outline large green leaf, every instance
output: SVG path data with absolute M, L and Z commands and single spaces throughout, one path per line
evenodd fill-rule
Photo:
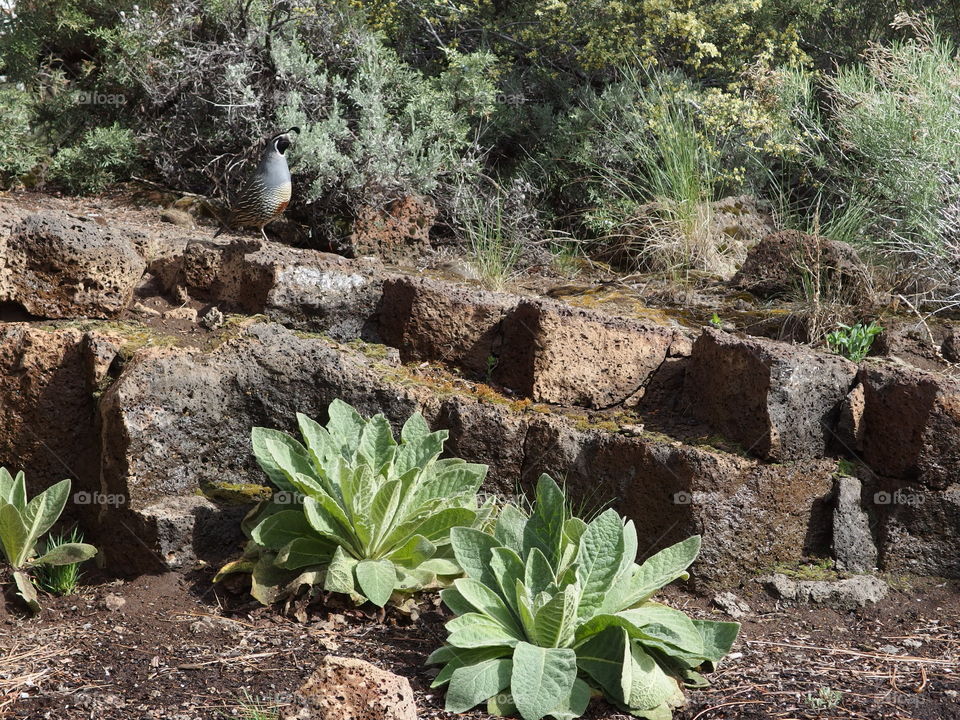
M 496 620 L 509 630 L 519 639 L 523 639 L 524 633 L 518 617 L 507 606 L 502 598 L 493 590 L 478 581 L 471 578 L 460 578 L 454 581 L 454 586 L 463 598 L 477 611 L 485 614 Z
M 497 694 L 510 685 L 514 661 L 509 658 L 495 658 L 464 666 L 453 671 L 446 695 L 445 709 L 449 712 L 456 713 L 466 712 L 478 704 Z
M 429 433 L 412 440 L 405 439 L 397 449 L 394 458 L 394 472 L 399 475 L 407 472 L 413 468 L 424 468 L 438 457 L 442 451 L 444 443 L 448 435 L 448 431 L 444 430 L 433 433 Z
M 396 444 L 391 427 L 385 416 L 378 414 L 367 421 L 361 433 L 358 449 L 359 453 L 368 458 L 373 468 L 377 469 L 386 463 L 393 460 Z
M 691 620 L 700 633 L 703 641 L 703 656 L 708 660 L 711 667 L 717 664 L 730 650 L 737 637 L 740 627 L 740 623 L 699 620 Z
M 702 657 L 704 650 L 702 635 L 690 618 L 683 612 L 658 603 L 649 602 L 640 607 L 623 611 L 616 614 L 626 619 L 642 631 L 644 635 L 676 648 L 691 656 Z
M 388 537 L 393 527 L 394 517 L 400 502 L 401 484 L 399 480 L 391 480 L 382 485 L 375 495 L 370 509 L 371 545 L 374 550 L 381 548 L 381 541 Z
M 607 595 L 612 589 L 614 580 L 619 573 L 624 555 L 624 543 L 623 524 L 616 511 L 609 509 L 594 519 L 580 537 L 577 559 L 576 576 L 581 589 L 580 604 L 578 614 L 580 618 L 589 618 L 601 608 Z
M 46 565 L 57 566 L 74 564 L 83 562 L 93 557 L 97 554 L 97 548 L 92 545 L 84 543 L 64 543 L 55 547 L 40 557 L 32 561 L 31 565 Z
M 70 492 L 71 482 L 68 478 L 53 485 L 30 500 L 21 514 L 22 525 L 27 531 L 27 536 L 20 550 L 20 555 L 14 562 L 15 567 L 19 567 L 26 563 L 32 553 L 37 540 L 52 527 L 63 511 Z
M 324 539 L 312 537 L 297 537 L 278 550 L 275 563 L 278 567 L 290 570 L 321 564 L 329 561 L 336 546 L 332 543 Z
M 468 463 L 459 463 L 431 476 L 427 488 L 431 497 L 446 497 L 468 493 L 473 494 L 479 490 L 488 471 L 488 467 L 482 464 Z
M 550 476 L 545 474 L 540 476 L 537 484 L 535 508 L 524 528 L 523 551 L 521 555 L 525 557 L 532 548 L 539 548 L 553 567 L 558 567 L 563 539 L 564 523 L 567 517 L 564 494 Z
M 413 535 L 404 544 L 392 550 L 385 556 L 394 563 L 410 568 L 415 568 L 433 557 L 436 552 L 436 546 L 422 535 Z
M 327 429 L 334 441 L 341 450 L 343 457 L 350 459 L 359 445 L 361 434 L 366 424 L 365 420 L 353 407 L 339 399 L 334 399 L 328 407 L 329 420 L 327 424 Z
M 454 587 L 448 587 L 440 591 L 440 595 L 443 602 L 454 615 L 460 616 L 468 613 L 477 612 L 477 608 L 463 597 L 461 593 Z
M 450 620 L 445 626 L 449 634 L 447 640 L 450 645 L 462 648 L 472 648 L 502 646 L 515 647 L 519 639 L 506 627 L 498 621 L 485 614 L 477 613 L 467 613 Z
M 624 676 L 624 661 L 628 650 L 626 646 L 628 639 L 627 632 L 623 628 L 612 626 L 594 635 L 585 643 L 577 648 L 576 653 L 578 667 L 590 677 L 606 694 L 614 703 L 625 704 L 625 700 L 622 681 Z
M 538 609 L 534 617 L 535 639 L 538 645 L 546 647 L 563 647 L 573 640 L 576 621 L 580 588 L 575 583 L 565 587 L 563 591 L 555 594 L 548 602 Z
M 492 550 L 490 562 L 491 570 L 496 579 L 496 585 L 494 589 L 498 589 L 499 593 L 506 603 L 515 613 L 519 613 L 516 592 L 516 583 L 524 579 L 524 566 L 522 561 L 512 549 L 505 547 L 497 547 Z
M 22 512 L 26 506 L 26 494 L 25 477 L 23 471 L 18 472 L 16 476 L 12 476 L 5 468 L 0 467 L 0 501 L 4 501 L 12 505 Z
M 539 547 L 534 547 L 529 551 L 525 566 L 524 583 L 530 595 L 534 597 L 540 593 L 545 591 L 556 582 L 554 569 Z
M 651 655 L 645 652 L 636 641 L 627 641 L 628 652 L 624 660 L 624 670 L 622 684 L 624 703 L 632 711 L 651 711 L 666 705 L 665 709 L 681 706 L 684 702 L 682 689 L 676 679 L 666 674 Z
M 496 658 L 512 657 L 512 648 L 505 646 L 499 646 L 468 649 L 445 645 L 437 649 L 428 658 L 425 664 L 445 664 L 431 684 L 431 688 L 439 687 L 449 682 L 453 672 L 459 668 Z
M 457 561 L 467 576 L 478 580 L 489 587 L 493 586 L 496 581 L 491 568 L 490 562 L 493 549 L 498 546 L 497 540 L 491 536 L 473 528 L 463 527 L 453 527 L 450 532 L 451 543 Z
M 300 431 L 305 441 L 309 456 L 318 474 L 322 478 L 327 473 L 330 463 L 336 458 L 341 457 L 339 448 L 329 432 L 314 420 L 303 414 L 297 413 L 296 415 Z
M 466 508 L 447 508 L 436 512 L 419 513 L 412 519 L 396 527 L 384 541 L 384 547 L 393 547 L 415 535 L 421 535 L 430 540 L 439 539 L 450 535 L 451 529 L 459 526 L 468 527 L 472 525 L 476 517 L 476 513 Z
M 324 579 L 324 589 L 330 592 L 337 592 L 350 595 L 356 594 L 356 584 L 354 570 L 359 562 L 356 558 L 349 556 L 342 546 L 338 546 L 334 551 Z
M 36 590 L 31 577 L 26 573 L 20 570 L 13 570 L 14 580 L 19 592 L 18 593 L 33 612 L 40 612 L 40 607 Z
M 317 532 L 301 510 L 284 510 L 268 516 L 254 528 L 251 534 L 252 539 L 262 546 L 277 551 L 298 538 L 317 538 Z M 337 537 L 333 533 L 331 537 Z
M 282 490 L 295 491 L 290 478 L 298 472 L 310 476 L 313 471 L 313 466 L 309 458 L 307 450 L 296 440 L 286 433 L 278 430 L 259 427 L 254 427 L 251 432 L 251 441 L 254 454 L 259 465 L 275 485 Z
M 507 504 L 501 511 L 495 526 L 494 535 L 501 544 L 519 554 L 522 550 L 523 534 L 527 518 L 519 508 L 511 504 Z
M 603 606 L 604 612 L 614 612 L 639 604 L 674 580 L 688 577 L 686 570 L 698 555 L 701 541 L 700 536 L 692 536 L 687 539 L 658 552 L 634 570 L 632 574 L 623 580 L 615 592 L 611 592 Z
M 575 679 L 569 697 L 562 700 L 549 714 L 549 715 L 557 720 L 573 720 L 584 714 L 591 698 L 591 687 L 579 677 Z
M 392 562 L 385 560 L 363 560 L 356 565 L 355 574 L 360 591 L 375 605 L 382 607 L 386 604 L 397 585 L 398 580 L 396 570 Z
M 421 413 L 415 412 L 406 420 L 401 430 L 401 439 L 403 443 L 410 444 L 430 434 L 430 429 L 426 421 Z
M 525 720 L 537 720 L 551 713 L 557 706 L 558 700 L 570 697 L 577 672 L 576 653 L 570 648 L 543 648 L 522 641 L 516 646 L 513 656 L 513 666 L 510 684 L 514 703 Z
M 16 568 L 28 538 L 28 530 L 22 521 L 20 512 L 15 506 L 0 500 L 0 540 L 7 562 Z

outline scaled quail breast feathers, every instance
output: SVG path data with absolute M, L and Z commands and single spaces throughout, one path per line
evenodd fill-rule
M 223 223 L 214 235 L 216 237 L 226 230 L 244 227 L 258 227 L 265 240 L 267 239 L 264 227 L 282 214 L 290 202 L 292 191 L 291 176 L 284 153 L 292 141 L 290 133 L 300 133 L 299 127 L 294 127 L 270 138 L 256 168 L 231 206 Z

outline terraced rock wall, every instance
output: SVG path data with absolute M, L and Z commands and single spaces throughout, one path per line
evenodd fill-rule
M 636 521 L 644 556 L 693 533 L 704 534 L 704 551 L 692 574 L 701 586 L 732 587 L 780 562 L 795 562 L 806 554 L 833 555 L 847 567 L 958 577 L 960 569 L 960 385 L 948 375 L 877 359 L 857 365 L 807 347 L 658 319 L 655 313 L 624 317 L 541 297 L 488 292 L 478 287 L 383 265 L 369 257 L 356 260 L 259 241 L 211 240 L 195 232 L 153 223 L 148 213 L 67 212 L 50 202 L 38 207 L 0 200 L 0 309 L 8 320 L 0 325 L 0 464 L 25 469 L 33 492 L 69 475 L 75 482 L 74 512 L 97 536 L 107 563 L 120 573 L 154 572 L 230 555 L 240 545 L 239 520 L 265 481 L 249 451 L 249 430 L 255 424 L 292 430 L 298 410 L 323 420 L 326 405 L 338 396 L 366 413 L 383 412 L 396 425 L 419 409 L 433 426 L 450 429 L 449 453 L 490 465 L 489 492 L 511 493 L 527 488 L 545 471 L 564 481 L 576 501 L 592 508 L 610 504 Z

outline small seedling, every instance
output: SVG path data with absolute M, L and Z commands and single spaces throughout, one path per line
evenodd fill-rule
M 718 314 L 715 311 L 709 321 L 709 324 L 713 327 L 717 329 L 721 329 L 722 325 L 722 320 Z
M 12 568 L 14 581 L 22 598 L 35 613 L 41 609 L 30 572 L 39 566 L 48 565 L 60 566 L 78 563 L 93 557 L 97 551 L 93 546 L 82 543 L 63 543 L 37 557 L 36 549 L 38 541 L 56 522 L 64 508 L 70 493 L 71 481 L 67 479 L 55 484 L 28 501 L 24 475 L 22 471 L 13 477 L 5 468 L 0 467 L 0 548 L 6 561 Z
M 827 345 L 831 351 L 856 363 L 860 362 L 866 357 L 875 338 L 884 330 L 876 321 L 872 321 L 867 326 L 860 323 L 851 326 L 840 324 L 839 329 L 828 334 L 826 338 Z
M 487 385 L 491 382 L 493 373 L 497 366 L 499 361 L 497 357 L 493 355 L 489 355 L 487 359 L 486 364 L 486 376 L 485 374 Z
M 77 590 L 81 573 L 79 569 L 81 563 L 70 563 L 62 565 L 38 565 L 33 572 L 40 588 L 51 594 L 62 596 L 73 594 Z M 46 540 L 44 553 L 49 553 L 66 544 L 78 544 L 83 542 L 83 534 L 75 527 L 69 534 L 63 533 L 56 535 L 51 534 Z
M 841 691 L 832 689 L 827 686 L 819 688 L 816 694 L 808 693 L 806 697 L 806 704 L 813 710 L 817 711 L 830 710 L 839 706 L 842 700 L 843 694 Z

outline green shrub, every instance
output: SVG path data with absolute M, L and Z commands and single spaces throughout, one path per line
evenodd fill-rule
M 837 211 L 823 218 L 824 227 L 833 225 L 841 235 L 855 238 L 861 247 L 899 271 L 899 290 L 929 301 L 937 308 L 953 306 L 960 297 L 960 185 L 955 173 L 960 160 L 960 109 L 956 101 L 956 88 L 960 81 L 960 61 L 955 44 L 937 33 L 933 27 L 901 15 L 897 26 L 911 28 L 916 37 L 869 49 L 863 62 L 838 68 L 835 74 L 818 79 L 797 69 L 776 74 L 772 94 L 795 119 L 802 171 L 812 192 Z
M 31 108 L 31 99 L 28 93 L 13 88 L 0 86 L 0 137 L 4 138 L 0 151 L 0 188 L 9 187 L 35 168 L 43 154 L 42 148 L 36 139 L 30 124 L 32 115 Z
M 841 324 L 838 329 L 827 334 L 826 339 L 827 345 L 831 351 L 856 363 L 861 362 L 868 354 L 875 337 L 884 330 L 875 320 L 866 325 L 858 323 L 852 326 Z
M 61 184 L 70 192 L 76 194 L 90 194 L 99 192 L 109 185 L 125 179 L 134 166 L 136 155 L 136 145 L 133 132 L 116 124 L 109 127 L 93 128 L 86 133 L 78 145 L 60 150 L 54 157 L 49 171 L 50 178 Z
M 69 565 L 84 561 L 94 556 L 97 551 L 93 546 L 83 543 L 67 542 L 48 548 L 46 552 L 38 557 L 36 551 L 36 544 L 58 519 L 64 508 L 70 492 L 71 483 L 69 478 L 59 482 L 27 501 L 25 479 L 22 470 L 14 477 L 4 468 L 0 467 L 0 545 L 7 563 L 12 567 L 14 579 L 20 595 L 32 610 L 39 611 L 40 607 L 35 588 L 27 571 L 45 565 Z
M 636 564 L 637 536 L 633 524 L 609 509 L 588 523 L 570 514 L 562 491 L 546 474 L 538 481 L 535 505 L 529 518 L 512 505 L 504 508 L 492 533 L 462 527 L 451 530 L 454 554 L 467 575 L 440 593 L 444 602 L 457 616 L 447 624 L 447 644 L 433 653 L 427 663 L 444 665 L 433 686 L 447 685 L 446 710 L 461 713 L 487 700 L 490 713 L 505 715 L 517 712 L 526 720 L 579 717 L 585 710 L 594 686 L 611 701 L 640 717 L 669 718 L 672 709 L 683 704 L 682 684 L 699 687 L 707 683 L 696 669 L 710 668 L 728 652 L 738 633 L 739 624 L 692 620 L 683 613 L 649 599 L 674 579 L 687 577 L 686 569 L 699 553 L 700 539 L 698 535 L 661 551 L 641 565 Z M 500 694 L 509 689 L 509 702 Z
M 328 591 L 348 594 L 358 604 L 367 600 L 382 607 L 394 592 L 405 593 L 442 585 L 462 572 L 450 549 L 450 528 L 461 525 L 483 527 L 493 511 L 493 502 L 478 504 L 477 493 L 488 468 L 455 458 L 439 460 L 448 431 L 430 432 L 421 414 L 414 414 L 404 425 L 397 444 L 388 421 L 381 413 L 365 420 L 345 402 L 334 400 L 328 408 L 329 420 L 325 428 L 301 413 L 297 417 L 305 445 L 282 431 L 254 427 L 251 438 L 257 460 L 279 492 L 252 512 L 244 522 L 250 538 L 245 557 L 222 568 L 216 579 L 234 572 L 251 572 L 253 596 L 265 604 L 297 592 L 303 585 L 316 585 Z

